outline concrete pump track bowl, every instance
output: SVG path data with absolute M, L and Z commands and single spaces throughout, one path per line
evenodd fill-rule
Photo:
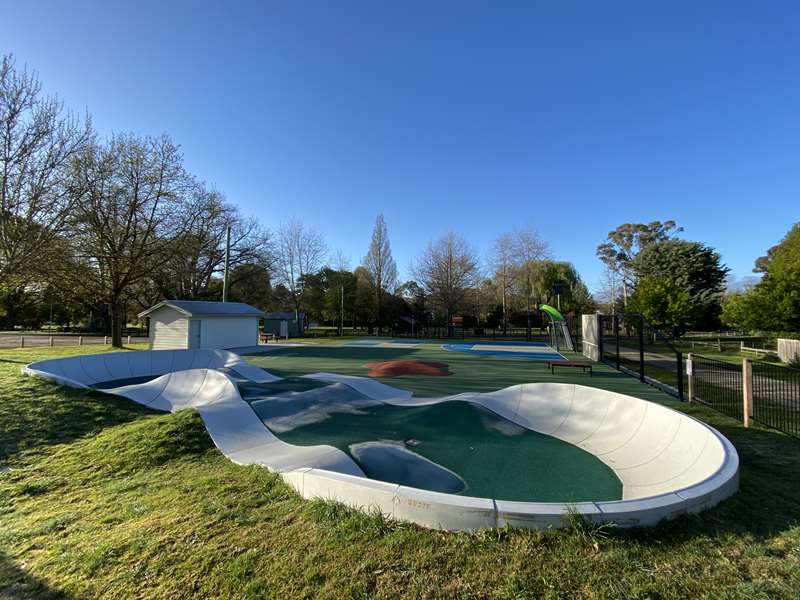
M 278 439 L 240 394 L 238 383 L 267 384 L 281 379 L 241 359 L 236 353 L 220 350 L 157 350 L 79 356 L 35 362 L 22 368 L 23 372 L 76 388 L 97 388 L 161 411 L 173 411 L 191 407 L 199 412 L 216 446 L 234 463 L 262 465 L 278 473 L 304 497 L 331 499 L 365 510 L 379 510 L 390 518 L 412 522 L 426 527 L 465 531 L 506 526 L 540 529 L 564 526 L 568 513 L 576 513 L 595 523 L 614 523 L 622 527 L 645 526 L 712 507 L 738 491 L 739 459 L 733 445 L 713 428 L 677 411 L 634 397 L 592 387 L 562 383 L 525 383 L 486 393 L 466 393 L 440 398 L 416 398 L 410 393 L 367 378 L 326 373 L 304 375 L 313 380 L 344 385 L 375 402 L 402 407 L 416 407 L 456 401 L 476 404 L 523 428 L 552 437 L 587 451 L 612 470 L 623 486 L 620 500 L 567 503 L 509 501 L 436 492 L 367 478 L 357 463 L 344 451 L 329 445 L 297 446 Z M 519 476 L 542 477 L 543 473 L 529 472 Z

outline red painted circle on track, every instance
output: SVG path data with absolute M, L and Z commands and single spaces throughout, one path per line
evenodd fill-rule
M 368 375 L 371 377 L 384 377 L 389 378 L 407 375 L 442 376 L 448 376 L 453 374 L 449 370 L 449 365 L 446 363 L 418 360 L 393 360 L 363 364 L 363 367 L 369 369 Z

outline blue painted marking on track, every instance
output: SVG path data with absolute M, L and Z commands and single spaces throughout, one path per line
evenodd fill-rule
M 485 341 L 451 344 L 454 345 L 473 346 L 477 345 L 484 346 L 489 346 L 493 345 L 498 346 L 510 346 L 533 347 L 549 347 L 547 343 L 538 341 L 534 342 L 506 341 Z
M 380 339 L 368 340 L 356 340 L 344 342 L 344 345 L 349 346 L 364 346 L 368 347 L 386 343 L 397 344 L 412 346 L 420 345 L 418 340 L 406 340 L 387 338 L 378 338 Z

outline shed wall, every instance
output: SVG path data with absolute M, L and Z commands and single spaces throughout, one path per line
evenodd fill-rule
M 258 345 L 258 329 L 259 317 L 202 317 L 201 348 L 216 348 L 220 349 L 233 348 Z
M 180 313 L 168 307 L 163 307 L 150 314 L 150 325 L 149 329 L 150 343 L 150 348 L 155 350 L 170 349 L 186 349 L 188 346 L 188 319 Z

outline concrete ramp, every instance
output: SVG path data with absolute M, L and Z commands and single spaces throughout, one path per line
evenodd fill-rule
M 36 362 L 23 368 L 24 372 L 70 386 L 86 388 L 102 382 L 150 377 L 145 381 L 104 390 L 158 410 L 173 411 L 192 407 L 199 412 L 216 446 L 231 460 L 240 464 L 259 464 L 276 471 L 304 497 L 328 497 L 365 510 L 377 508 L 390 517 L 437 528 L 465 530 L 508 525 L 517 527 L 540 528 L 563 526 L 566 513 L 576 511 L 589 520 L 627 526 L 653 525 L 662 520 L 708 509 L 738 491 L 739 458 L 732 444 L 713 428 L 682 413 L 637 398 L 582 385 L 547 383 L 520 384 L 488 393 L 467 393 L 439 398 L 414 398 L 411 393 L 367 378 L 319 372 L 306 376 L 321 381 L 342 383 L 373 400 L 398 406 L 418 406 L 453 401 L 471 402 L 481 406 L 522 427 L 560 439 L 588 451 L 611 468 L 623 484 L 623 499 L 611 502 L 557 503 L 513 502 L 440 493 L 367 479 L 349 455 L 329 445 L 296 446 L 283 442 L 271 432 L 239 394 L 235 381 L 224 370 L 229 370 L 251 381 L 268 382 L 280 379 L 242 360 L 236 353 L 217 350 L 183 351 L 165 350 L 80 356 Z M 536 473 L 519 473 L 519 477 L 535 477 Z
M 41 361 L 23 367 L 23 372 L 45 378 L 70 387 L 87 388 L 100 383 L 123 379 L 132 379 L 164 375 L 168 373 L 194 369 L 213 369 L 228 368 L 245 378 L 258 383 L 267 383 L 281 379 L 243 360 L 238 354 L 225 350 L 166 350 L 119 352 L 71 357 Z
M 104 389 L 105 392 L 125 397 L 154 409 L 171 412 L 194 407 L 203 419 L 214 443 L 225 456 L 238 464 L 257 464 L 278 472 L 304 467 L 326 469 L 348 474 L 364 477 L 363 472 L 348 455 L 335 447 L 324 445 L 304 447 L 291 445 L 280 440 L 266 428 L 247 402 L 242 399 L 235 383 L 227 374 L 211 369 L 202 368 L 169 373 L 142 384 Z
M 88 388 L 97 383 L 153 376 L 157 376 L 147 382 L 102 389 L 103 392 L 121 396 L 156 410 L 172 412 L 188 408 L 195 408 L 202 418 L 214 443 L 224 455 L 239 464 L 258 464 L 278 472 L 300 468 L 319 468 L 364 477 L 363 472 L 347 454 L 332 446 L 322 445 L 304 447 L 291 445 L 280 440 L 266 428 L 247 402 L 242 399 L 235 383 L 228 375 L 216 369 L 230 369 L 244 377 L 260 383 L 274 381 L 279 378 L 243 361 L 238 355 L 222 350 L 202 350 L 196 351 L 165 350 L 159 351 L 107 353 L 43 361 L 23 367 L 23 372 L 73 387 Z M 183 370 L 171 371 L 176 366 Z

